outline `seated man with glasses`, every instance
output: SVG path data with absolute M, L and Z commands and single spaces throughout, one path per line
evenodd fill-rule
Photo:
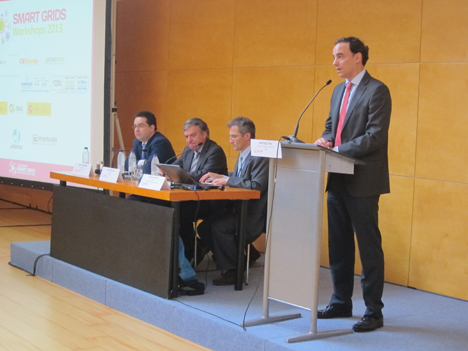
M 155 115 L 148 111 L 142 111 L 137 113 L 134 122 L 133 128 L 135 136 L 136 137 L 133 143 L 133 150 L 136 156 L 137 162 L 141 160 L 149 161 L 153 154 L 157 154 L 160 163 L 164 163 L 171 159 L 175 160 L 175 152 L 169 140 L 161 133 L 157 131 L 157 124 Z M 128 158 L 126 164 L 126 169 L 128 169 Z
M 209 172 L 200 178 L 201 182 L 211 181 L 215 185 L 220 185 L 257 190 L 261 192 L 260 199 L 249 200 L 246 228 L 246 243 L 249 244 L 256 240 L 265 230 L 266 224 L 269 168 L 269 158 L 251 156 L 251 139 L 255 138 L 255 125 L 251 120 L 245 117 L 236 117 L 228 123 L 230 141 L 235 151 L 240 152 L 233 172 L 229 172 L 229 176 Z M 204 243 L 210 248 L 214 255 L 217 268 L 225 273 L 213 280 L 213 285 L 231 285 L 235 284 L 237 272 L 237 237 L 239 214 L 235 205 L 227 208 L 221 213 L 215 213 L 199 225 L 199 234 Z M 257 259 L 260 254 L 256 251 Z

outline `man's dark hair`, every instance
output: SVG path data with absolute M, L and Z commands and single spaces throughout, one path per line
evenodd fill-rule
M 155 115 L 152 112 L 148 111 L 141 111 L 136 114 L 135 118 L 140 117 L 146 118 L 149 126 L 154 125 L 155 127 L 155 132 L 157 129 L 157 124 Z
M 239 131 L 243 136 L 246 132 L 251 134 L 251 139 L 255 139 L 255 126 L 253 122 L 248 118 L 240 116 L 239 116 L 230 121 L 227 125 L 228 128 L 231 128 L 233 126 L 237 126 L 239 130 Z
M 365 66 L 369 58 L 369 47 L 364 44 L 361 40 L 355 37 L 346 37 L 339 39 L 335 42 L 335 46 L 336 45 L 340 43 L 349 43 L 349 47 L 351 52 L 354 54 L 361 53 L 362 55 L 362 62 L 364 66 Z
M 202 132 L 207 132 L 207 138 L 208 140 L 210 136 L 209 129 L 206 122 L 199 118 L 192 118 L 185 122 L 183 129 L 184 131 L 193 126 L 197 126 L 200 130 Z

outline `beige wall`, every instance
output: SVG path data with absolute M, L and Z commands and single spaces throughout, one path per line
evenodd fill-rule
M 468 2 L 464 0 L 191 0 L 119 0 L 117 10 L 116 99 L 126 146 L 131 148 L 133 115 L 140 109 L 152 110 L 157 116 L 160 131 L 170 138 L 177 152 L 181 152 L 185 144 L 181 129 L 184 121 L 191 117 L 201 117 L 209 123 L 212 138 L 223 146 L 233 167 L 236 155 L 228 144 L 226 123 L 235 116 L 244 115 L 254 119 L 258 129 L 258 138 L 275 139 L 292 133 L 298 116 L 314 94 L 329 78 L 333 80 L 332 86 L 325 89 L 302 118 L 299 138 L 312 143 L 322 132 L 333 87 L 341 81 L 333 68 L 331 50 L 336 39 L 345 36 L 358 36 L 370 46 L 369 72 L 389 86 L 394 101 L 390 133 L 390 150 L 391 194 L 381 196 L 380 221 L 386 258 L 386 281 L 468 300 L 468 220 L 464 210 L 468 207 L 468 173 L 464 170 L 468 162 L 464 136 L 468 134 L 468 113 L 464 106 L 468 90 Z M 322 264 L 327 265 L 326 227 L 324 231 Z

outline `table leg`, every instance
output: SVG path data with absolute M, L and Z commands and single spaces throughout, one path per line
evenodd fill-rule
M 244 251 L 246 239 L 246 220 L 247 216 L 248 200 L 241 200 L 241 208 L 239 228 L 238 239 L 238 252 L 237 269 L 237 273 L 235 285 L 235 290 L 242 290 L 243 286 L 243 281 L 244 269 L 245 261 L 244 263 L 245 258 Z
M 178 296 L 178 279 L 179 275 L 178 268 L 179 268 L 178 253 L 179 239 L 178 241 L 179 233 L 179 228 L 180 206 L 180 202 L 171 202 L 171 206 L 174 210 L 173 216 L 172 233 L 172 253 L 171 258 L 172 256 L 171 263 L 171 280 L 170 284 L 171 290 L 168 298 L 174 298 Z

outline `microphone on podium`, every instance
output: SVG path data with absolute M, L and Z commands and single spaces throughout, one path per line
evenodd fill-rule
M 321 91 L 323 89 L 330 84 L 331 84 L 332 80 L 328 80 L 325 85 L 321 88 L 319 90 L 314 96 L 306 107 L 301 114 L 298 119 L 295 129 L 294 134 L 288 137 L 281 137 L 290 142 L 301 143 L 303 143 L 303 141 L 299 140 L 297 137 L 299 126 L 300 121 L 302 116 Z

